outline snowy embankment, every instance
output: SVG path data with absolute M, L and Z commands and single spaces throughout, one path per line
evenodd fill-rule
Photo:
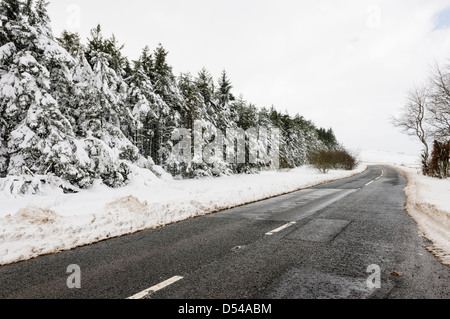
M 434 244 L 426 248 L 433 253 L 442 263 L 450 266 L 450 179 L 442 180 L 424 176 L 415 169 L 404 167 L 397 167 L 398 171 L 406 178 L 408 182 L 405 191 L 407 199 L 405 208 L 416 222 L 418 226 L 420 234 L 430 240 Z
M 407 198 L 405 205 L 406 210 L 418 225 L 419 234 L 432 242 L 432 246 L 427 247 L 443 264 L 450 265 L 450 179 L 442 180 L 421 175 L 420 156 L 380 152 L 364 151 L 360 153 L 360 159 L 367 164 L 386 164 L 396 169 L 404 176 L 407 181 L 407 185 L 405 189 L 405 194 Z
M 302 167 L 287 171 L 271 172 L 249 175 L 240 175 L 190 180 L 159 179 L 149 171 L 136 168 L 131 183 L 124 188 L 112 189 L 97 183 L 91 189 L 72 194 L 63 194 L 62 189 L 43 185 L 39 177 L 29 178 L 27 185 L 36 194 L 21 196 L 14 193 L 14 184 L 23 177 L 0 179 L 0 265 L 28 259 L 44 254 L 52 253 L 139 231 L 163 226 L 175 222 L 207 214 L 289 192 L 357 174 L 365 170 L 367 165 L 362 164 L 352 171 L 331 171 L 327 174 L 322 174 L 309 167 Z

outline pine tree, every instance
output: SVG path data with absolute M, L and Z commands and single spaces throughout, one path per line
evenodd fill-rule
M 217 100 L 216 104 L 217 124 L 220 129 L 224 130 L 228 127 L 230 127 L 231 121 L 231 109 L 230 105 L 235 99 L 231 91 L 233 87 L 232 86 L 231 82 L 228 78 L 226 71 L 223 71 L 219 79 L 217 88 L 216 93 Z
M 167 107 L 161 97 L 154 92 L 153 85 L 147 72 L 146 68 L 148 61 L 147 51 L 145 48 L 139 60 L 134 62 L 134 67 L 130 74 L 130 78 L 127 78 L 128 92 L 126 104 L 132 110 L 133 116 L 136 122 L 133 140 L 134 144 L 139 147 L 141 154 L 150 158 L 154 133 L 151 124 L 156 122 L 158 118 L 156 111 Z
M 160 43 L 154 51 L 153 58 L 153 65 L 150 65 L 151 79 L 152 83 L 154 83 L 155 91 L 160 96 L 166 101 L 170 98 L 171 93 L 170 90 L 173 83 L 175 79 L 172 72 L 172 68 L 167 62 L 167 58 L 168 52 Z
M 1 67 L 2 78 L 0 83 L 1 91 L 5 93 L 0 96 L 0 111 L 6 125 L 2 132 L 2 145 L 7 147 L 7 152 L 2 151 L 3 173 L 15 175 L 27 172 L 41 174 L 52 172 L 61 176 L 67 176 L 76 171 L 76 159 L 74 159 L 74 145 L 70 142 L 73 137 L 73 133 L 70 123 L 64 116 L 57 101 L 51 94 L 58 93 L 55 83 L 57 76 L 52 72 L 56 70 L 68 71 L 68 66 L 72 61 L 67 52 L 56 44 L 53 38 L 50 26 L 50 21 L 46 12 L 46 2 L 38 1 L 34 7 L 32 2 L 7 1 L 0 4 L 0 14 L 4 28 L 3 39 L 8 42 L 2 46 L 1 51 L 3 57 Z
M 139 150 L 127 138 L 122 132 L 134 125 L 131 111 L 124 106 L 127 87 L 121 77 L 108 66 L 112 58 L 106 52 L 89 50 L 87 55 L 80 46 L 78 55 L 75 59 L 53 39 L 44 1 L 38 1 L 34 6 L 32 2 L 7 1 L 0 4 L 0 14 L 2 21 L 2 41 L 5 41 L 0 50 L 1 71 L 0 89 L 4 94 L 0 95 L 0 109 L 2 122 L 1 137 L 0 162 L 1 175 L 26 173 L 37 174 L 55 174 L 80 187 L 89 187 L 95 179 L 101 178 L 105 184 L 112 187 L 125 185 L 130 169 L 128 163 L 140 160 Z M 111 46 L 105 47 L 100 33 L 94 33 L 99 43 L 90 42 L 90 48 L 96 47 L 111 50 Z M 85 56 L 90 56 L 94 71 Z M 16 8 L 11 4 L 19 4 Z
M 180 164 L 179 172 L 182 176 L 191 177 L 199 176 L 198 169 L 202 171 L 206 169 L 201 158 L 194 158 L 195 154 L 195 148 L 194 144 L 200 140 L 197 136 L 194 136 L 200 132 L 195 132 L 196 127 L 196 123 L 202 122 L 207 118 L 203 98 L 198 88 L 195 83 L 193 76 L 189 73 L 182 73 L 178 78 L 177 85 L 183 97 L 184 102 L 186 106 L 186 110 L 182 115 L 182 121 L 191 134 L 191 142 L 190 140 L 191 147 L 190 154 L 186 155 L 195 160 L 191 163 Z M 198 149 L 203 149 L 203 140 L 201 144 Z
M 125 74 L 124 69 L 128 62 L 128 58 L 124 57 L 121 51 L 124 47 L 124 45 L 120 45 L 116 38 L 114 34 L 109 38 L 104 41 L 104 47 L 102 51 L 109 55 L 109 59 L 108 63 L 111 69 L 113 69 L 118 75 L 122 76 Z
M 327 130 L 323 128 L 318 128 L 316 131 L 319 139 L 325 146 L 331 149 L 336 147 L 337 145 L 337 140 L 332 129 L 333 128 L 330 128 Z
M 142 51 L 142 53 L 139 60 L 143 69 L 144 73 L 152 80 L 153 73 L 152 73 L 154 69 L 154 63 L 152 55 L 148 46 L 146 46 Z
M 108 62 L 110 58 L 107 53 L 100 51 L 93 53 L 92 62 L 94 63 L 93 68 L 96 80 L 96 87 L 100 96 L 100 104 L 95 118 L 100 119 L 100 131 L 109 124 L 116 127 L 120 126 L 120 120 L 119 116 L 121 112 L 120 108 L 121 96 L 117 89 L 120 79 L 117 75 L 114 70 L 110 68 Z
M 91 100 L 96 101 L 87 112 L 86 121 L 82 125 L 89 139 L 95 141 L 95 154 L 104 154 L 103 159 L 101 156 L 97 157 L 100 161 L 96 168 L 104 182 L 110 186 L 120 186 L 127 181 L 128 170 L 125 161 L 134 162 L 140 158 L 139 150 L 131 141 L 135 135 L 137 122 L 133 115 L 131 110 L 126 104 L 128 87 L 120 74 L 124 74 L 123 69 L 119 69 L 119 74 L 109 66 L 113 57 L 107 52 L 111 52 L 111 46 L 106 45 L 99 26 L 91 31 L 92 37 L 89 42 L 86 54 L 86 60 L 90 59 L 92 67 L 94 94 Z M 118 159 L 110 152 L 114 149 L 119 150 Z M 121 55 L 116 52 L 116 56 Z
M 11 122 L 11 113 L 15 113 L 18 117 L 18 103 L 16 93 L 17 91 L 15 87 L 20 80 L 17 76 L 18 71 L 10 67 L 14 60 L 15 54 L 21 44 L 16 41 L 18 28 L 22 19 L 21 14 L 24 5 L 15 0 L 5 0 L 0 3 L 0 20 L 1 24 L 0 31 L 0 118 L 0 177 L 6 175 L 9 162 L 9 153 L 7 147 L 7 141 L 10 133 L 17 121 Z
M 61 46 L 74 57 L 78 56 L 83 49 L 83 45 L 81 43 L 81 39 L 79 34 L 77 33 L 72 33 L 68 31 L 64 30 L 59 38 L 55 38 Z
M 100 119 L 100 127 L 101 131 L 105 127 L 113 127 L 122 129 L 126 136 L 132 138 L 133 125 L 134 120 L 130 110 L 125 106 L 124 102 L 126 98 L 128 88 L 121 75 L 125 73 L 119 60 L 121 56 L 120 49 L 116 47 L 116 42 L 114 37 L 110 40 L 104 40 L 102 35 L 100 25 L 96 28 L 90 31 L 92 37 L 89 41 L 86 56 L 91 65 L 95 75 L 96 87 L 100 96 L 99 98 L 100 104 L 97 110 L 97 114 L 96 118 Z
M 229 79 L 225 70 L 224 70 L 221 75 L 218 82 L 217 94 L 218 96 L 220 106 L 223 107 L 229 104 L 233 101 L 235 100 L 235 98 L 231 92 L 231 90 L 233 87 L 230 80 Z
M 206 119 L 206 111 L 204 105 L 204 100 L 197 85 L 195 83 L 193 77 L 190 73 L 183 73 L 179 76 L 177 84 L 179 88 L 185 102 L 187 111 L 185 113 L 185 118 L 183 122 L 186 123 L 188 129 L 193 129 L 195 120 L 199 120 Z
M 271 108 L 259 109 L 256 105 L 246 102 L 242 96 L 236 99 L 232 93 L 233 85 L 224 70 L 216 83 L 205 67 L 194 77 L 188 72 L 175 77 L 167 60 L 168 52 L 160 43 L 152 53 L 146 46 L 137 61 L 130 61 L 122 53 L 123 47 L 114 36 L 104 38 L 100 24 L 92 30 L 86 46 L 82 45 L 79 34 L 64 31 L 58 39 L 53 37 L 45 0 L 3 0 L 0 5 L 0 175 L 28 173 L 35 174 L 54 174 L 80 187 L 88 187 L 98 178 L 111 188 L 126 184 L 133 165 L 150 168 L 154 162 L 173 174 L 191 177 L 219 175 L 233 172 L 250 172 L 267 167 L 266 156 L 275 145 L 273 140 L 266 138 L 278 128 L 281 132 L 280 153 L 284 167 L 292 167 L 304 164 L 309 151 L 325 147 L 332 148 L 338 145 L 333 130 L 320 128 L 298 115 L 294 117 Z M 191 155 L 195 160 L 184 164 L 173 154 L 177 141 L 172 139 L 181 128 L 187 128 L 191 135 Z M 226 157 L 237 148 L 234 132 L 241 136 L 244 129 L 248 131 L 245 137 L 245 163 L 238 164 L 227 161 Z
M 105 40 L 104 39 L 102 33 L 101 25 L 99 23 L 95 28 L 91 29 L 90 33 L 91 37 L 88 40 L 87 49 L 86 47 L 85 55 L 87 60 L 90 64 L 92 68 L 94 67 L 95 63 L 93 60 L 94 56 L 97 52 L 105 52 L 106 50 Z
M 127 176 L 129 172 L 129 168 L 123 160 L 133 161 L 139 159 L 138 151 L 124 135 L 120 128 L 116 127 L 103 118 L 103 125 L 102 123 L 101 106 L 103 101 L 107 99 L 104 94 L 103 87 L 98 85 L 98 77 L 92 69 L 83 52 L 80 53 L 77 59 L 77 64 L 73 72 L 73 76 L 75 88 L 74 102 L 78 107 L 73 110 L 76 121 L 75 131 L 78 138 L 77 140 L 78 150 L 83 156 L 85 170 L 82 178 L 77 182 L 78 186 L 85 188 L 91 186 L 95 179 L 100 179 L 107 185 L 113 187 L 124 185 L 127 181 Z
M 177 85 L 175 77 L 172 72 L 172 67 L 168 64 L 167 59 L 168 53 L 160 43 L 153 53 L 153 59 L 150 59 L 147 51 L 143 57 L 144 69 L 150 69 L 150 78 L 154 89 L 154 93 L 160 96 L 164 103 L 159 103 L 155 105 L 156 119 L 150 124 L 153 132 L 151 156 L 157 165 L 170 165 L 167 161 L 171 153 L 172 143 L 171 139 L 173 130 L 182 126 L 183 113 L 186 112 L 186 107 L 181 93 Z
M 204 105 L 207 112 L 210 117 L 215 120 L 217 116 L 215 113 L 215 110 L 213 106 L 214 100 L 214 82 L 212 76 L 206 68 L 202 68 L 198 73 L 195 82 L 198 89 L 203 98 Z
M 101 93 L 97 86 L 97 79 L 87 59 L 83 49 L 82 49 L 76 57 L 77 62 L 72 72 L 73 76 L 74 88 L 73 104 L 75 107 L 71 110 L 73 119 L 75 119 L 74 130 L 77 136 L 84 138 L 100 128 L 100 120 L 98 114 L 100 114 L 100 109 Z

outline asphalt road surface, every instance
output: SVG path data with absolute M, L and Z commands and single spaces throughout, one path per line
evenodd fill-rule
M 30 260 L 0 267 L 0 298 L 124 299 L 129 298 L 173 299 L 297 299 L 325 298 L 330 299 L 395 298 L 450 298 L 450 267 L 441 264 L 425 247 L 431 243 L 418 235 L 417 226 L 404 209 L 404 178 L 391 168 L 383 166 L 372 166 L 360 175 L 217 213 L 173 224 L 160 228 L 108 240 L 57 254 L 43 256 Z

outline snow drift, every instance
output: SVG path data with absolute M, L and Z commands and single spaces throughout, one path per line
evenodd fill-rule
M 424 236 L 432 242 L 431 246 L 427 247 L 443 264 L 450 265 L 450 180 L 442 180 L 421 175 L 416 169 L 404 167 L 396 167 L 407 180 L 407 186 L 404 191 L 407 197 L 405 208 L 418 225 L 420 235 Z

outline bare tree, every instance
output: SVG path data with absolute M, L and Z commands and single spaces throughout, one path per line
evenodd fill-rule
M 450 73 L 448 72 L 444 73 L 440 66 L 436 63 L 432 70 L 431 78 L 430 103 L 427 104 L 427 108 L 429 116 L 427 120 L 432 128 L 433 137 L 442 142 L 447 142 L 450 138 Z
M 423 171 L 424 174 L 428 175 L 429 152 L 428 139 L 430 135 L 430 130 L 426 121 L 426 115 L 430 98 L 429 93 L 429 88 L 423 85 L 421 86 L 417 86 L 407 92 L 407 101 L 403 108 L 402 112 L 399 117 L 392 117 L 391 119 L 394 126 L 399 127 L 402 131 L 408 135 L 417 137 L 423 145 L 424 148 L 422 157 Z

